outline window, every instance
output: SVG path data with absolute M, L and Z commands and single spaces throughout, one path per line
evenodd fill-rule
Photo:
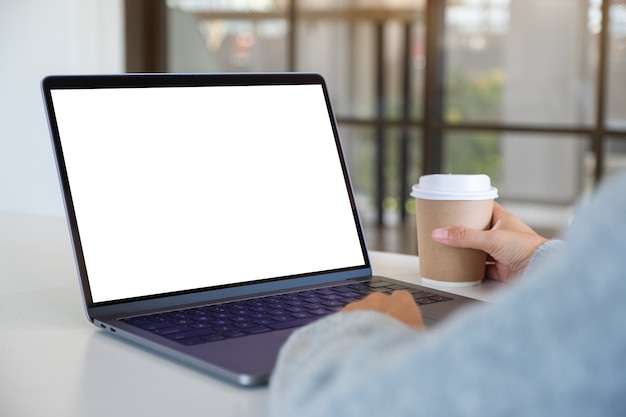
M 487 173 L 500 190 L 501 200 L 528 223 L 549 233 L 563 226 L 567 215 L 540 215 L 544 213 L 567 213 L 576 200 L 605 176 L 626 165 L 626 85 L 620 81 L 626 79 L 626 0 L 175 0 L 162 3 L 145 1 L 142 10 L 127 14 L 127 20 L 138 22 L 137 15 L 156 23 L 165 35 L 155 55 L 164 57 L 160 66 L 139 69 L 177 72 L 212 71 L 314 71 L 322 73 L 328 82 L 359 204 L 373 249 L 413 252 L 412 233 L 412 203 L 408 192 L 421 174 L 434 172 Z M 163 13 L 153 13 L 157 3 Z

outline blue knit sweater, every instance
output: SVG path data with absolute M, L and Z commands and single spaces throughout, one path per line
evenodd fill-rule
M 276 417 L 456 416 L 526 416 L 626 416 L 626 174 L 601 187 L 594 199 L 582 209 L 565 235 L 565 244 L 553 241 L 543 245 L 535 255 L 524 277 L 492 303 L 464 310 L 433 332 L 418 332 L 385 315 L 370 310 L 332 315 L 294 333 L 282 351 L 270 385 L 269 414 Z

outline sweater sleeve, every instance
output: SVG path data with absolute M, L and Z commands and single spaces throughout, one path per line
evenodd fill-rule
M 372 311 L 359 311 L 349 313 L 335 314 L 303 328 L 294 333 L 282 350 L 279 359 L 277 368 L 271 380 L 270 400 L 274 415 L 287 417 L 312 415 L 327 416 L 337 415 L 334 406 L 342 403 L 345 396 L 354 394 L 352 380 L 366 380 L 379 377 L 387 365 L 385 360 L 387 347 L 391 344 L 399 346 L 411 340 L 417 340 L 421 336 L 416 331 L 388 316 Z M 367 344 L 367 349 L 361 349 Z
M 553 258 L 563 245 L 563 241 L 559 240 L 549 240 L 541 245 L 534 254 L 529 263 L 524 273 L 528 274 L 535 270 L 549 259 Z
M 336 314 L 295 332 L 283 348 L 270 384 L 269 413 L 273 417 L 356 416 L 475 416 L 622 416 L 626 414 L 626 333 L 623 329 L 626 321 L 626 278 L 626 218 L 626 180 L 625 176 L 602 192 L 578 217 L 558 251 L 495 301 L 461 311 L 435 331 L 418 332 L 380 313 L 364 311 Z

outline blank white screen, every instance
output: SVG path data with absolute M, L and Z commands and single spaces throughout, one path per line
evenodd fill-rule
M 134 88 L 53 90 L 52 95 L 93 301 L 100 302 L 363 265 L 364 259 L 321 86 L 317 85 L 270 86 Z

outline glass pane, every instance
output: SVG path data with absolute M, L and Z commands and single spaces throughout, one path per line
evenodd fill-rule
M 589 24 L 591 6 L 588 1 L 556 0 L 448 0 L 446 10 L 446 54 L 445 117 L 448 122 L 504 122 L 518 124 L 538 124 L 577 125 L 593 122 L 596 71 L 597 43 Z
M 383 175 L 384 185 L 386 190 L 383 203 L 383 216 L 385 221 L 382 227 L 377 224 L 378 210 L 376 199 L 377 175 L 376 159 L 378 154 L 377 145 L 377 130 L 372 127 L 340 126 L 343 146 L 369 249 L 416 254 L 416 237 L 414 216 L 415 210 L 414 200 L 410 196 L 410 188 L 417 180 L 421 172 L 421 142 L 416 130 L 409 131 L 408 136 L 403 137 L 402 129 L 396 128 L 386 130 L 384 134 L 385 141 L 384 158 L 385 164 Z M 408 172 L 404 182 L 401 178 L 401 160 L 404 153 L 407 157 Z M 405 137 L 407 142 L 407 148 L 405 153 L 402 145 Z M 401 222 L 404 211 L 405 220 Z
M 501 150 L 502 160 L 500 183 L 504 198 L 525 200 L 550 204 L 574 204 L 584 191 L 585 179 L 591 177 L 591 173 L 585 169 L 584 160 L 590 148 L 590 141 L 586 136 L 512 133 L 502 134 Z
M 371 1 L 295 0 L 295 71 L 319 72 L 327 79 L 337 116 L 365 118 L 418 118 L 421 114 L 421 105 L 424 59 L 424 2 L 410 0 L 396 1 Z M 289 69 L 290 26 L 287 0 L 230 0 L 168 0 L 167 41 L 168 72 L 222 72 L 285 71 Z M 383 59 L 378 59 L 376 52 L 379 32 Z M 382 92 L 377 90 L 378 74 L 383 74 Z M 405 82 L 405 65 L 409 80 Z M 408 35 L 408 47 L 405 39 L 405 30 Z
M 250 1 L 169 0 L 167 19 L 167 67 L 169 72 L 222 72 L 283 71 L 287 69 L 287 45 L 288 23 L 285 17 L 284 1 Z
M 607 123 L 610 128 L 626 130 L 626 83 L 623 81 L 626 80 L 626 0 L 612 0 L 609 10 L 609 55 L 607 101 Z
M 444 156 L 444 172 L 448 173 L 465 174 L 486 174 L 490 176 L 494 184 L 500 183 L 502 161 L 501 150 L 500 134 L 492 132 L 450 132 L 444 138 L 443 152 Z
M 298 71 L 312 71 L 322 73 L 328 81 L 335 109 L 340 116 L 371 118 L 379 116 L 390 118 L 415 118 L 421 116 L 421 105 L 424 59 L 424 26 L 421 18 L 423 9 L 411 8 L 406 10 L 380 6 L 376 8 L 356 7 L 330 7 L 321 11 L 317 5 L 315 8 L 302 8 L 298 14 L 299 18 L 297 34 L 296 65 Z M 381 73 L 383 78 L 382 92 L 378 90 L 377 80 Z M 377 53 L 379 42 L 383 46 L 380 60 Z M 408 69 L 408 86 L 405 80 L 405 64 Z M 408 31 L 408 48 L 405 41 L 405 31 Z M 408 97 L 409 107 L 405 109 L 404 101 Z
M 383 207 L 386 224 L 394 224 L 399 222 L 403 213 L 414 214 L 414 205 L 410 194 L 411 186 L 416 183 L 421 171 L 421 141 L 418 131 L 414 129 L 389 128 L 383 131 L 383 166 L 382 179 L 385 192 L 383 198 Z M 340 125 L 341 140 L 361 216 L 364 223 L 369 224 L 376 223 L 379 208 L 376 199 L 376 193 L 378 180 L 377 156 L 381 153 L 378 147 L 378 130 L 373 127 L 360 127 Z
M 444 164 L 446 172 L 467 174 L 484 173 L 490 175 L 495 186 L 499 188 L 501 199 L 524 200 L 552 204 L 572 204 L 579 198 L 584 189 L 585 178 L 590 175 L 585 165 L 585 159 L 590 141 L 585 137 L 568 135 L 486 132 L 453 132 L 446 135 L 444 139 Z
M 375 173 L 375 133 L 374 129 L 366 127 L 359 127 L 340 125 L 339 129 L 341 137 L 342 147 L 350 175 L 352 184 L 360 213 L 364 222 L 374 222 L 376 215 L 376 210 L 374 194 L 376 180 Z

